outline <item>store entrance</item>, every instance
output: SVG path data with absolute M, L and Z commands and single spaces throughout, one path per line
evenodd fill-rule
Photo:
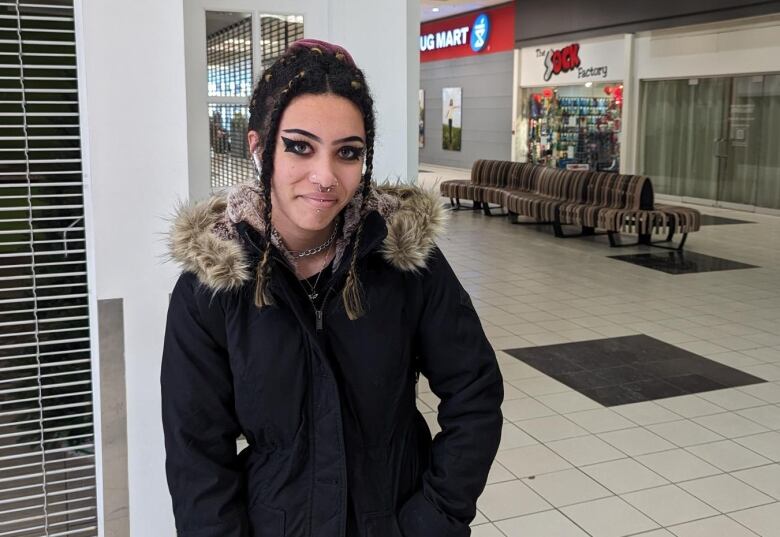
M 641 90 L 639 172 L 651 176 L 657 193 L 678 196 L 684 201 L 745 210 L 754 210 L 758 207 L 776 209 L 780 208 L 780 133 L 780 75 L 753 75 L 749 76 L 653 81 L 642 81 Z

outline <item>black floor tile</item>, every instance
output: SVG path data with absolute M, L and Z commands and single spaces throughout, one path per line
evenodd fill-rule
M 645 335 L 638 335 L 555 345 L 505 350 L 507 353 L 605 406 L 612 406 L 763 382 L 764 380 Z
M 665 251 L 636 254 L 609 256 L 614 259 L 675 275 L 717 271 L 756 268 L 756 266 L 688 251 Z
M 743 224 L 749 223 L 752 224 L 756 222 L 742 220 L 723 217 L 713 215 L 701 214 L 701 225 L 720 225 Z

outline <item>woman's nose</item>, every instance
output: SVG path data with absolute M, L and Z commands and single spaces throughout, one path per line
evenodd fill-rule
M 323 162 L 312 171 L 309 176 L 309 181 L 314 184 L 318 185 L 324 189 L 328 189 L 338 185 L 339 184 L 338 179 L 334 171 L 334 166 L 328 159 L 324 159 L 325 161 Z

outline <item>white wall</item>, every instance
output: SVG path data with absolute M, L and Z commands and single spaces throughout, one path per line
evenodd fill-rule
M 92 189 L 86 202 L 92 206 L 95 273 L 91 279 L 98 299 L 119 298 L 124 300 L 129 491 L 132 535 L 173 535 L 169 501 L 164 480 L 162 430 L 159 415 L 159 367 L 168 294 L 176 272 L 174 265 L 161 263 L 166 250 L 163 233 L 168 226 L 162 217 L 170 213 L 175 200 L 187 194 L 186 112 L 184 94 L 182 0 L 101 0 L 82 2 L 83 34 L 79 43 L 86 61 L 83 66 L 85 106 L 89 121 L 84 143 L 88 144 Z
M 130 523 L 132 536 L 174 536 L 171 507 L 164 476 L 164 451 L 160 419 L 159 370 L 168 294 L 179 272 L 173 264 L 165 262 L 167 217 L 177 201 L 208 193 L 208 123 L 205 102 L 205 9 L 228 10 L 254 9 L 304 14 L 305 35 L 345 44 L 367 75 L 375 96 L 378 119 L 378 135 L 375 176 L 417 180 L 417 119 L 419 0 L 404 2 L 345 0 L 288 0 L 282 4 L 273 0 L 96 0 L 81 2 L 79 46 L 84 55 L 82 98 L 89 121 L 84 138 L 90 156 L 85 168 L 91 178 L 91 189 L 85 192 L 93 217 L 90 233 L 95 245 L 95 275 L 91 275 L 97 299 L 119 298 L 124 300 Z M 202 76 L 193 77 L 195 64 L 201 65 Z

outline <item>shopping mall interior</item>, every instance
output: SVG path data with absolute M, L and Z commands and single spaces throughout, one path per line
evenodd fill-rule
M 433 194 L 447 221 L 436 243 L 452 267 L 496 357 L 503 382 L 501 439 L 472 520 L 462 521 L 462 535 L 492 537 L 780 537 L 780 1 L 708 0 L 641 2 L 562 0 L 555 4 L 516 0 L 394 0 L 325 2 L 310 0 L 0 0 L 0 536 L 199 537 L 322 537 L 312 530 L 290 524 L 231 533 L 210 528 L 183 531 L 167 487 L 160 379 L 168 304 L 183 268 L 171 260 L 168 235 L 176 208 L 257 180 L 248 137 L 250 100 L 259 77 L 298 39 L 320 39 L 345 46 L 366 74 L 378 122 L 373 177 L 377 185 L 413 184 Z M 415 387 L 417 408 L 434 438 L 443 431 L 438 412 L 443 392 L 422 375 Z M 398 524 L 333 533 L 342 537 L 408 537 Z M 240 434 L 235 455 L 261 448 Z

